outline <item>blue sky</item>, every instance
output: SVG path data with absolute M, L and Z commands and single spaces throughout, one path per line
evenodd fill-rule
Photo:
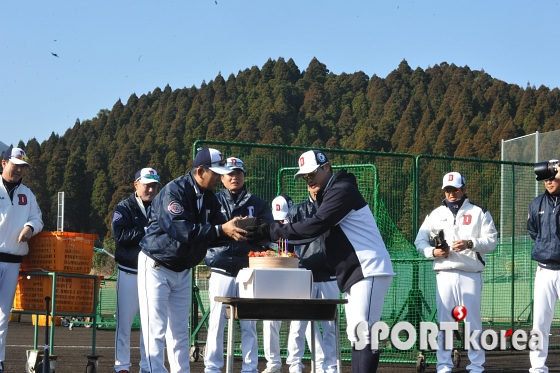
M 110 109 L 119 98 L 125 103 L 133 92 L 140 95 L 169 84 L 172 89 L 195 86 L 214 79 L 219 72 L 225 77 L 253 66 L 261 67 L 269 59 L 292 58 L 302 71 L 315 56 L 333 73 L 363 71 L 369 76 L 386 77 L 405 58 L 411 67 L 424 69 L 442 62 L 484 70 L 495 78 L 526 87 L 528 82 L 534 86 L 560 87 L 560 6 L 557 1 L 486 1 L 284 0 L 184 0 L 134 1 L 126 0 L 34 1 L 20 0 L 0 2 L 0 141 L 9 144 L 36 138 L 41 143 L 53 132 L 62 135 L 77 120 L 91 119 L 102 109 Z

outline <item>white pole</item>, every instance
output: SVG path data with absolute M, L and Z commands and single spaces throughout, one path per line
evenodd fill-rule
M 58 192 L 58 203 L 57 224 L 57 231 L 61 231 L 62 232 L 64 228 L 64 192 Z

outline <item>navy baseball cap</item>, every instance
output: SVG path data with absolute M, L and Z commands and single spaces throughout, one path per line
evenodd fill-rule
M 204 148 L 197 153 L 193 162 L 193 167 L 202 167 L 207 168 L 219 174 L 224 175 L 234 172 L 230 167 L 226 167 L 226 161 L 223 157 L 222 153 L 218 150 L 211 148 Z

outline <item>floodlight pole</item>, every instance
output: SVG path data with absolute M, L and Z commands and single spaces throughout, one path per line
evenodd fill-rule
M 535 133 L 535 163 L 539 162 L 539 133 L 537 130 Z M 540 183 L 537 181 L 535 181 L 535 196 L 536 198 L 539 194 L 539 189 Z
M 58 203 L 57 224 L 57 231 L 63 231 L 64 221 L 64 192 L 58 192 Z

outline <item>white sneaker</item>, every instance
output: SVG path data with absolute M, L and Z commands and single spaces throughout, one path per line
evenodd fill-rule
M 282 368 L 280 367 L 275 367 L 271 368 L 267 368 L 260 373 L 280 373 L 282 372 Z

